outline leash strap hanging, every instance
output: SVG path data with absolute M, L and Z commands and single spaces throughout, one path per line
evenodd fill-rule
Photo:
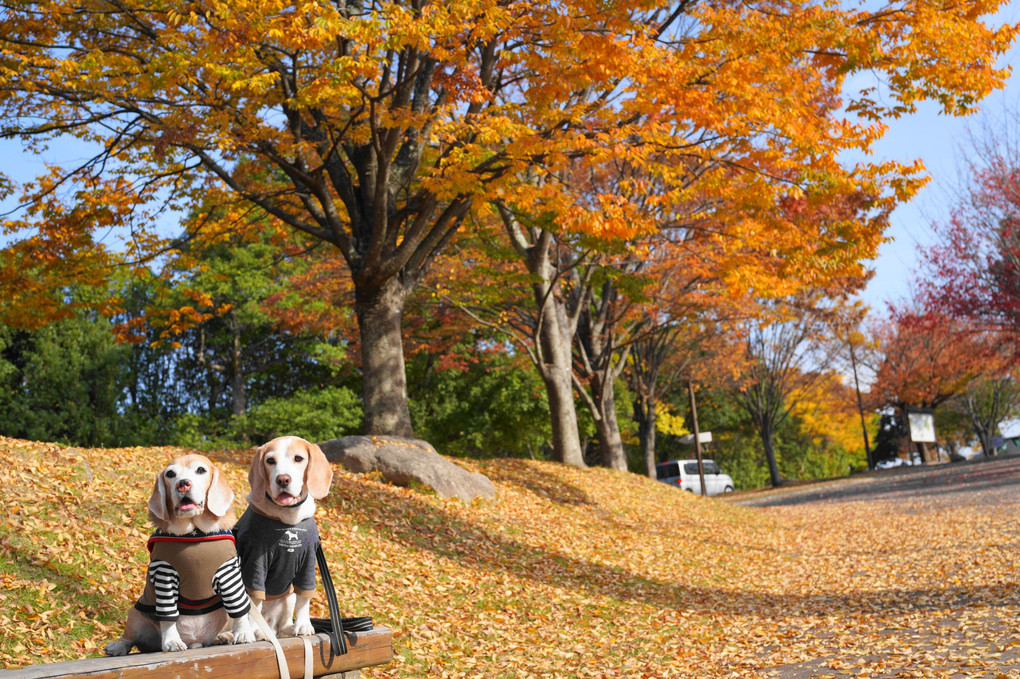
M 278 669 L 281 679 L 290 679 L 290 673 L 284 653 L 275 633 L 269 626 L 262 614 L 256 606 L 252 603 L 249 613 L 249 617 L 256 625 L 263 634 L 266 639 L 271 642 L 275 652 L 278 665 Z M 310 658 L 310 652 L 306 648 L 306 663 Z M 306 670 L 305 679 L 310 679 L 312 675 Z
M 316 558 L 332 624 L 327 632 L 330 638 L 332 655 L 342 655 L 347 653 L 347 646 L 343 628 L 343 624 L 335 591 L 326 560 L 320 541 L 316 545 Z
M 313 679 L 313 651 L 310 636 L 302 636 L 301 638 L 304 648 L 304 679 Z

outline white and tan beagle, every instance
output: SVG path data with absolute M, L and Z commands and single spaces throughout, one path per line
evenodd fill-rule
M 122 638 L 105 646 L 106 653 L 113 656 L 126 655 L 136 645 L 141 652 L 176 651 L 228 642 L 247 643 L 256 641 L 248 616 L 250 601 L 244 589 L 231 528 L 235 522 L 232 507 L 234 495 L 216 466 L 205 456 L 189 454 L 175 459 L 157 475 L 148 503 L 149 517 L 156 530 L 147 543 L 150 557 L 143 594 L 129 612 Z
M 317 500 L 325 498 L 329 491 L 333 474 L 330 464 L 319 447 L 299 437 L 285 436 L 270 441 L 255 451 L 249 470 L 249 506 L 235 527 L 242 572 L 249 597 L 278 636 L 300 636 L 314 633 L 310 620 L 309 605 L 315 589 L 315 548 L 318 542 L 318 533 L 314 518 Z

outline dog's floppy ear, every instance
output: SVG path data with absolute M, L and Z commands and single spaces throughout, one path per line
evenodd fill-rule
M 224 478 L 220 473 L 217 467 L 211 466 L 212 477 L 210 482 L 210 486 L 207 492 L 206 505 L 206 509 L 218 517 L 222 517 L 226 515 L 231 508 L 234 498 L 234 494 Z
M 309 460 L 306 470 L 306 482 L 309 493 L 315 499 L 322 499 L 328 494 L 333 476 L 333 471 L 331 465 L 318 445 L 309 443 Z
M 165 469 L 157 473 L 152 492 L 148 501 L 147 505 L 151 515 L 155 520 L 165 522 L 171 520 L 166 489 L 166 484 L 164 476 Z
M 265 497 L 268 486 L 268 481 L 265 469 L 264 460 L 268 444 L 266 444 L 256 449 L 250 465 L 248 478 L 251 491 L 248 498 L 250 502 L 255 502 L 259 501 Z

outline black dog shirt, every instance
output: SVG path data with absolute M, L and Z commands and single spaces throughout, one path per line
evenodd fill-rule
M 294 525 L 287 524 L 259 513 L 249 506 L 234 528 L 244 583 L 250 597 L 256 601 L 283 596 L 293 591 L 302 596 L 310 597 L 315 589 L 315 548 L 318 541 L 317 527 L 314 518 L 308 518 Z

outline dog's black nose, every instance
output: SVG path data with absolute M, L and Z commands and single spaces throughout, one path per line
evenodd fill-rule
M 285 487 L 289 486 L 292 478 L 288 475 L 279 475 L 277 478 L 277 482 L 280 487 Z

